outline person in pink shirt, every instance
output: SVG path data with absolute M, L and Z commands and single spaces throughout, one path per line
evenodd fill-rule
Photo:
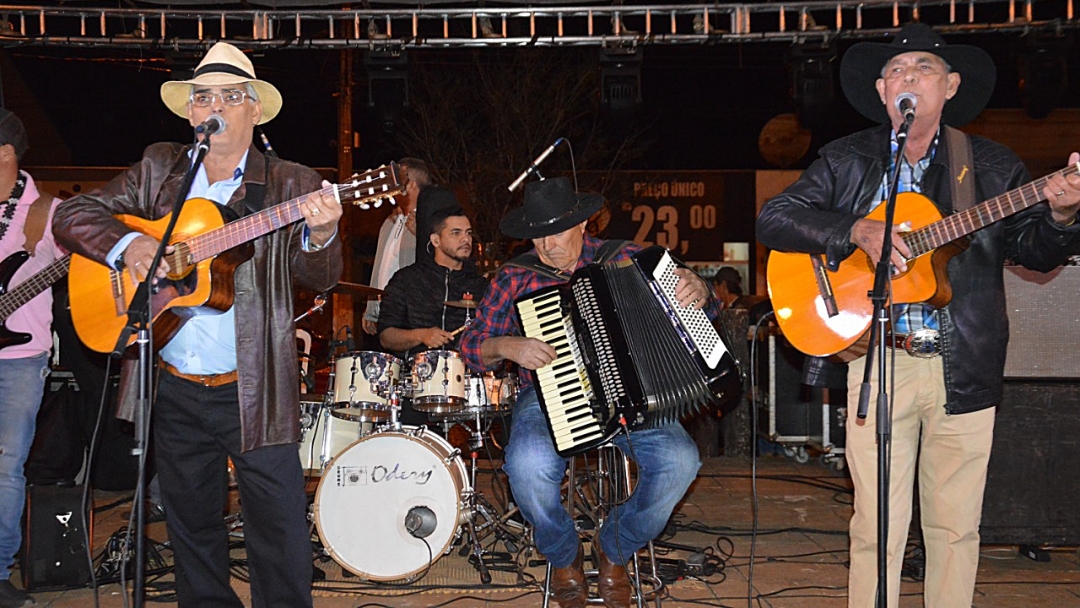
M 36 418 L 42 398 L 52 342 L 52 292 L 46 287 L 31 300 L 10 314 L 0 327 L 0 608 L 17 608 L 36 605 L 32 597 L 10 583 L 11 569 L 22 539 L 20 525 L 25 503 L 25 486 L 24 467 L 34 438 Z M 0 192 L 9 194 L 0 205 L 0 280 L 8 280 L 5 293 L 27 280 L 64 255 L 54 241 L 50 227 L 53 209 L 58 200 L 53 196 L 39 192 L 32 177 L 19 168 L 19 163 L 28 146 L 27 137 L 22 121 L 7 109 L 0 108 Z

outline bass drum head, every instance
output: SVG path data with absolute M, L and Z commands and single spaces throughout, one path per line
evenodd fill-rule
M 317 489 L 314 505 L 314 519 L 324 547 L 341 566 L 365 580 L 390 581 L 409 579 L 426 571 L 450 546 L 457 534 L 462 517 L 461 498 L 468 485 L 468 477 L 462 460 L 445 440 L 433 434 L 417 434 L 407 426 L 403 432 L 392 431 L 373 434 L 356 441 L 333 460 L 324 473 Z M 421 532 L 431 530 L 425 538 L 416 538 L 406 527 L 407 517 L 414 528 L 420 523 Z

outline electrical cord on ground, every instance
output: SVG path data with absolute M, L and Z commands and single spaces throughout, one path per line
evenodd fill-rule
M 90 584 L 94 600 L 95 608 L 100 606 L 98 592 L 98 583 L 96 578 L 90 533 L 91 526 L 87 520 L 87 515 L 91 510 L 92 494 L 90 490 L 90 480 L 93 469 L 98 439 L 101 431 L 110 383 L 109 381 L 113 358 L 108 356 L 104 374 L 105 378 L 102 393 L 100 397 L 98 411 L 87 456 L 86 473 L 84 479 L 81 501 L 80 515 L 86 559 L 90 574 Z

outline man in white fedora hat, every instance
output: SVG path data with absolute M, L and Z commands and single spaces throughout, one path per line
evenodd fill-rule
M 1002 400 L 1008 325 L 1002 269 L 1006 257 L 1032 269 L 1047 271 L 1061 264 L 1080 242 L 1078 154 L 1069 159 L 1073 169 L 1050 177 L 1043 188 L 1027 187 L 1032 206 L 976 231 L 968 247 L 947 261 L 952 301 L 936 307 L 920 301 L 892 305 L 891 326 L 884 339 L 894 355 L 890 381 L 892 430 L 889 488 L 886 589 L 877 588 L 877 429 L 874 407 L 863 420 L 848 414 L 846 456 L 854 486 L 854 514 L 850 526 L 849 607 L 871 608 L 880 594 L 885 606 L 899 606 L 900 575 L 911 514 L 916 471 L 926 554 L 924 605 L 933 608 L 971 607 L 979 556 L 979 527 L 996 411 Z M 994 90 L 995 66 L 989 54 L 975 46 L 946 43 L 929 25 L 915 23 L 904 26 L 890 42 L 859 42 L 844 55 L 840 70 L 842 87 L 853 108 L 880 125 L 845 137 L 822 147 L 818 158 L 791 187 L 765 204 L 757 220 L 758 243 L 782 251 L 820 254 L 831 272 L 849 257 L 852 264 L 879 263 L 885 238 L 885 223 L 866 216 L 886 198 L 895 173 L 899 192 L 922 192 L 941 215 L 948 215 L 1020 187 L 1031 180 L 1021 161 L 1003 145 L 953 129 L 977 117 Z M 893 249 L 890 259 L 898 284 L 915 260 L 903 233 L 912 219 L 897 208 L 896 224 L 889 236 Z M 861 355 L 850 362 L 847 379 L 849 411 L 858 401 L 867 357 Z M 806 380 L 812 385 L 827 376 L 825 360 L 813 360 Z M 907 142 L 901 160 L 893 161 L 906 124 Z M 877 391 L 877 374 L 872 374 L 873 393 Z
M 161 142 L 147 147 L 142 160 L 100 189 L 70 199 L 57 210 L 54 226 L 58 241 L 76 253 L 117 269 L 126 269 L 136 281 L 146 277 L 159 241 L 133 230 L 113 217 L 121 213 L 155 220 L 169 214 L 177 197 L 211 199 L 223 213 L 241 215 L 297 198 L 302 221 L 257 238 L 252 257 L 234 266 L 232 305 L 224 312 L 206 307 L 187 307 L 181 328 L 161 348 L 153 425 L 157 469 L 175 562 L 179 606 L 244 606 L 230 586 L 228 535 L 222 516 L 228 493 L 227 461 L 233 462 L 242 502 L 253 606 L 311 606 L 312 558 L 303 478 L 297 453 L 299 381 L 293 318 L 293 286 L 323 292 L 337 283 L 342 267 L 340 239 L 336 238 L 341 206 L 332 195 L 320 193 L 321 178 L 310 168 L 264 155 L 252 143 L 254 127 L 275 118 L 282 106 L 281 95 L 273 85 L 257 79 L 251 61 L 236 47 L 218 42 L 207 53 L 189 80 L 164 82 L 160 94 L 167 107 L 195 127 L 221 119 L 204 161 L 186 194 L 179 191 L 194 153 L 192 146 Z M 133 365 L 124 365 L 120 414 L 130 418 L 135 398 Z M 153 271 L 159 281 L 166 278 L 166 262 Z

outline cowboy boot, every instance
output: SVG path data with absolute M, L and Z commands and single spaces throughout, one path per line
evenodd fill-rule
M 625 565 L 613 563 L 602 550 L 601 544 L 598 539 L 594 544 L 597 561 L 598 577 L 598 592 L 606 608 L 628 608 L 631 604 L 631 585 Z
M 583 568 L 584 553 L 582 548 L 579 544 L 577 555 L 570 565 L 560 568 L 553 568 L 551 576 L 551 592 L 555 600 L 561 608 L 583 608 L 587 605 L 588 587 Z

